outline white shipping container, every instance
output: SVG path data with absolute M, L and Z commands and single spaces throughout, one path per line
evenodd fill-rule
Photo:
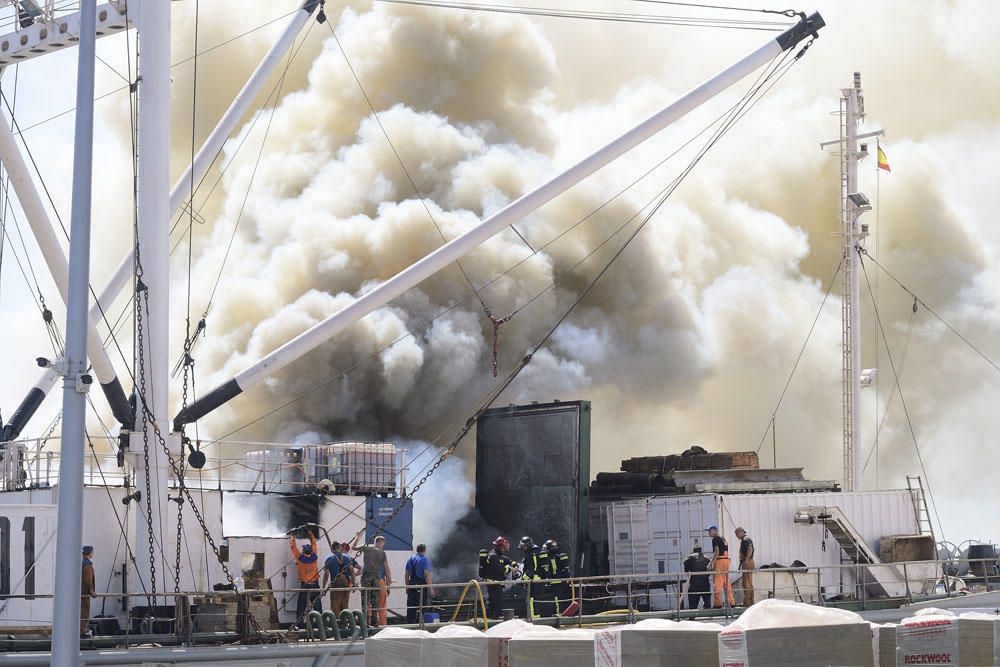
M 879 539 L 889 535 L 913 534 L 920 533 L 911 495 L 908 490 L 886 491 L 789 494 L 735 495 L 720 496 L 720 529 L 736 552 L 734 531 L 737 526 L 744 527 L 754 542 L 756 567 L 774 562 L 789 566 L 793 560 L 799 560 L 810 566 L 832 566 L 850 562 L 835 540 L 827 534 L 823 526 L 793 524 L 792 518 L 797 510 L 810 506 L 837 506 L 864 538 L 875 554 L 879 553 Z M 830 568 L 822 571 L 820 583 L 828 593 L 855 593 L 854 570 Z M 737 567 L 738 559 L 733 557 L 733 566 Z
M 819 525 L 798 525 L 793 520 L 796 511 L 811 506 L 837 506 L 877 554 L 880 538 L 890 535 L 919 533 L 911 492 L 900 490 L 847 493 L 704 494 L 680 496 L 665 496 L 597 504 L 596 516 L 592 516 L 592 525 L 607 524 L 609 572 L 613 575 L 661 575 L 681 572 L 683 561 L 695 546 L 702 546 L 709 557 L 712 549 L 704 527 L 715 523 L 731 546 L 733 577 L 738 575 L 737 541 L 733 532 L 738 525 L 744 527 L 754 542 L 756 567 L 776 562 L 787 566 L 797 559 L 810 567 L 839 565 L 847 559 L 837 542 Z M 818 581 L 827 595 L 856 592 L 853 570 L 839 571 L 833 568 L 824 571 Z M 679 590 L 669 582 L 664 589 L 650 592 L 651 609 L 676 609 Z M 810 587 L 816 587 L 816 577 L 809 577 Z M 766 597 L 766 592 L 760 591 L 758 599 Z M 761 590 L 763 579 L 754 586 Z

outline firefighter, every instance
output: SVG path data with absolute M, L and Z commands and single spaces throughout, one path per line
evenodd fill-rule
M 556 540 L 550 539 L 544 543 L 542 554 L 544 575 L 547 580 L 548 590 L 548 597 L 551 602 L 546 605 L 556 615 L 560 615 L 564 610 L 563 605 L 569 605 L 573 599 L 570 584 L 567 580 L 571 575 L 569 554 L 562 552 Z
M 540 611 L 544 611 L 544 604 L 547 599 L 547 588 L 544 578 L 543 562 L 541 548 L 535 544 L 530 536 L 523 536 L 518 544 L 523 554 L 522 570 L 521 578 L 529 582 L 527 598 L 527 606 L 530 617 L 537 617 Z M 536 600 L 542 603 L 537 611 L 535 604 Z
M 479 553 L 479 577 L 487 582 L 487 616 L 492 619 L 502 618 L 504 602 L 504 582 L 512 573 L 516 576 L 518 569 L 517 563 L 506 554 L 510 546 L 507 538 L 499 535 L 492 543 L 493 548 L 489 550 L 483 548 Z
M 705 609 L 710 609 L 712 604 L 711 598 L 710 569 L 710 560 L 703 555 L 702 547 L 695 546 L 692 553 L 687 557 L 683 564 L 684 571 L 689 573 L 687 604 L 688 610 L 698 610 L 700 601 Z

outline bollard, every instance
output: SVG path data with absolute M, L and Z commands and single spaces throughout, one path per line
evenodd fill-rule
M 305 625 L 307 638 L 311 641 L 317 638 L 320 640 L 327 640 L 326 629 L 324 625 L 324 621 L 322 615 L 317 611 L 313 610 L 308 612 L 305 619 Z M 318 638 L 313 636 L 318 634 Z

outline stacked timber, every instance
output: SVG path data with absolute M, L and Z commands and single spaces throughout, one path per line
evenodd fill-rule
M 630 458 L 621 462 L 622 472 L 667 474 L 675 470 L 708 470 L 731 469 L 759 469 L 759 459 L 757 453 L 752 451 L 730 452 L 710 452 L 698 446 L 694 446 L 678 455 L 668 455 Z
M 601 472 L 591 486 L 591 495 L 601 497 L 645 494 L 684 493 L 685 489 L 673 480 L 672 473 L 676 471 L 711 470 L 759 470 L 759 460 L 755 451 L 711 453 L 700 447 L 694 446 L 680 454 L 638 457 L 622 460 L 620 466 L 621 472 Z
M 719 653 L 718 636 L 723 627 L 717 624 L 686 621 L 679 622 L 661 619 L 646 619 L 634 625 L 602 630 L 597 633 L 595 640 L 595 667 L 664 667 L 678 665 L 693 667 L 717 667 L 719 663 Z
M 830 665 L 851 665 L 865 667 L 875 667 L 871 626 L 858 615 L 844 610 L 817 607 L 795 602 L 771 599 L 762 601 L 749 608 L 733 623 L 719 633 L 719 664 L 734 667 L 774 667 L 789 665 L 804 667 L 824 667 Z

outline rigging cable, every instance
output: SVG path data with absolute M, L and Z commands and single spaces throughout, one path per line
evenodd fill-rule
M 762 90 L 766 93 L 774 83 L 764 87 L 772 79 L 780 78 L 788 70 L 782 66 L 790 53 L 786 52 L 769 64 L 739 101 L 724 114 L 727 118 L 700 149 L 677 177 L 658 193 L 650 203 L 644 206 L 610 237 L 576 265 L 580 265 L 596 252 L 652 203 L 652 208 L 644 216 L 595 277 L 591 279 L 582 291 L 550 329 L 528 352 L 508 375 L 493 387 L 478 403 L 465 414 L 470 415 L 456 437 L 452 439 L 441 455 L 421 468 L 416 474 L 422 476 L 400 503 L 381 523 L 377 530 L 383 530 L 408 503 L 427 480 L 454 451 L 482 413 L 499 397 L 529 363 L 537 352 L 542 349 L 557 329 L 590 292 L 664 204 L 680 184 L 708 152 L 756 103 Z M 447 432 L 461 421 L 460 416 L 425 448 L 424 452 L 443 438 Z M 798 58 L 809 47 L 805 46 L 790 64 L 797 62 Z M 334 523 L 330 530 L 337 527 L 346 517 Z
M 0 212 L 0 281 L 2 281 L 3 258 L 4 252 L 6 234 L 7 214 L 10 207 L 10 176 L 4 168 L 3 173 L 4 177 L 3 190 L 3 206 Z M 17 84 L 19 73 L 19 63 L 16 63 L 14 69 L 14 98 L 13 102 L 16 108 L 16 96 L 18 88 Z M 2 295 L 2 289 L 0 289 L 0 295 Z M 3 72 L 0 72 L 1 77 Z
M 373 117 L 381 131 L 396 160 L 427 215 L 444 244 L 448 242 L 439 224 L 431 211 L 426 198 L 421 192 L 403 161 L 396 147 L 390 138 L 372 102 L 336 33 L 331 22 L 324 21 L 329 28 L 331 36 L 335 42 Z M 497 351 L 499 327 L 510 319 L 511 315 L 501 318 L 495 317 L 459 259 L 455 259 L 455 263 L 493 325 L 493 373 L 495 378 L 497 373 Z M 535 250 L 517 229 L 513 223 L 510 227 L 531 251 Z M 325 5 L 325 0 L 320 3 Z
M 879 419 L 876 423 L 876 433 L 865 462 L 862 472 L 866 471 L 874 454 L 877 473 L 878 468 L 878 456 L 879 436 L 886 422 L 894 398 L 899 385 L 894 382 Z M 917 303 L 914 301 L 905 338 L 900 355 L 898 372 L 900 376 L 903 374 L 904 366 L 907 357 L 916 315 L 918 311 Z M 876 338 L 876 347 L 878 342 Z
M 274 101 L 264 132 L 262 139 L 243 199 L 232 230 L 216 279 L 210 292 L 208 301 L 202 317 L 206 317 L 211 306 L 220 283 L 225 266 L 227 262 L 247 204 L 267 142 L 272 123 L 281 99 L 281 90 L 288 71 L 298 50 L 296 49 L 290 53 L 284 70 L 276 85 L 277 93 L 274 97 Z M 314 24 L 310 23 L 310 27 L 300 43 L 299 48 L 304 44 L 308 35 Z
M 767 435 L 774 427 L 774 422 L 777 412 L 781 405 L 813 333 L 838 276 L 843 265 L 842 257 L 836 267 L 823 298 L 811 324 L 806 337 L 800 349 L 782 390 L 769 419 L 756 450 L 758 454 L 763 446 Z
M 780 32 L 788 28 L 790 23 L 773 21 L 676 16 L 635 13 L 564 9 L 544 7 L 517 6 L 443 0 L 376 0 L 384 3 L 518 15 L 549 18 L 564 18 L 596 21 L 683 27 L 690 27 Z
M 552 326 L 501 382 L 496 385 L 480 402 L 476 410 L 444 451 L 432 465 L 425 467 L 426 471 L 410 491 L 390 514 L 384 518 L 376 530 L 381 530 L 392 521 L 405 506 L 411 502 L 413 497 L 427 480 L 454 451 L 465 436 L 475 425 L 478 417 L 495 402 L 546 344 L 558 328 L 588 295 L 665 203 L 676 188 L 707 153 L 728 131 L 741 116 L 734 114 L 709 140 L 700 150 L 668 189 L 609 259 Z M 746 106 L 761 88 L 780 68 L 785 56 L 778 63 L 764 81 L 745 95 L 742 106 Z
M 191 321 L 191 301 L 193 242 L 193 230 L 195 215 L 193 202 L 195 182 L 193 168 L 190 174 L 188 210 L 189 214 L 188 229 L 187 277 L 186 286 L 185 338 L 183 348 L 182 409 L 187 407 L 189 388 L 189 380 L 193 378 L 194 368 L 194 361 L 191 355 L 192 338 Z M 196 153 L 196 131 L 198 91 L 198 42 L 200 22 L 200 0 L 196 0 L 194 14 L 193 48 L 194 52 L 192 86 L 190 158 L 193 166 Z M 175 545 L 175 592 L 180 592 L 180 571 L 182 543 L 186 544 L 184 537 L 183 516 L 184 498 L 178 493 Z M 184 436 L 182 431 L 179 470 L 182 478 L 185 472 Z M 190 551 L 188 555 L 190 562 Z
M 924 479 L 927 480 L 927 490 L 935 516 L 937 520 L 942 540 L 945 539 L 944 530 L 931 486 L 931 482 L 926 469 L 903 393 L 895 363 L 889 347 L 877 305 L 874 305 L 874 295 L 864 259 L 867 254 L 862 247 L 856 246 L 859 260 L 869 293 L 873 299 L 874 312 L 879 329 L 886 351 L 887 358 L 894 377 L 894 381 L 898 389 L 898 393 L 910 435 Z
M 320 389 L 346 376 L 360 366 L 376 358 L 383 352 L 428 326 L 441 317 L 469 301 L 474 295 L 470 292 L 465 297 L 451 304 L 378 350 L 341 371 L 323 380 L 284 403 L 253 419 L 219 437 L 212 440 L 209 444 L 222 441 L 232 435 L 249 427 L 291 405 Z M 700 136 L 730 116 L 732 112 L 745 106 L 742 99 L 721 114 L 674 151 L 622 189 L 578 220 L 566 229 L 535 250 L 537 254 L 546 249 L 564 237 L 605 208 L 686 148 Z M 644 205 L 637 210 L 635 214 L 601 243 L 598 249 L 607 243 L 647 207 L 653 204 L 658 197 L 670 186 L 666 187 Z M 524 264 L 535 255 L 530 255 L 515 263 L 484 285 L 482 289 L 488 288 Z M 765 95 L 789 69 L 794 60 L 786 66 L 760 94 Z M 568 271 L 556 277 L 558 281 L 592 255 L 596 250 L 589 254 Z M 756 88 L 766 74 L 765 69 L 750 88 Z M 740 111 L 745 115 L 757 102 Z M 551 289 L 551 284 L 543 290 Z
M 869 259 L 872 263 L 882 271 L 904 291 L 914 298 L 915 302 L 926 310 L 969 347 L 973 351 L 990 365 L 995 370 L 1000 371 L 1000 365 L 974 344 L 933 309 L 915 293 L 898 279 L 866 251 L 863 247 L 859 247 L 858 252 Z

